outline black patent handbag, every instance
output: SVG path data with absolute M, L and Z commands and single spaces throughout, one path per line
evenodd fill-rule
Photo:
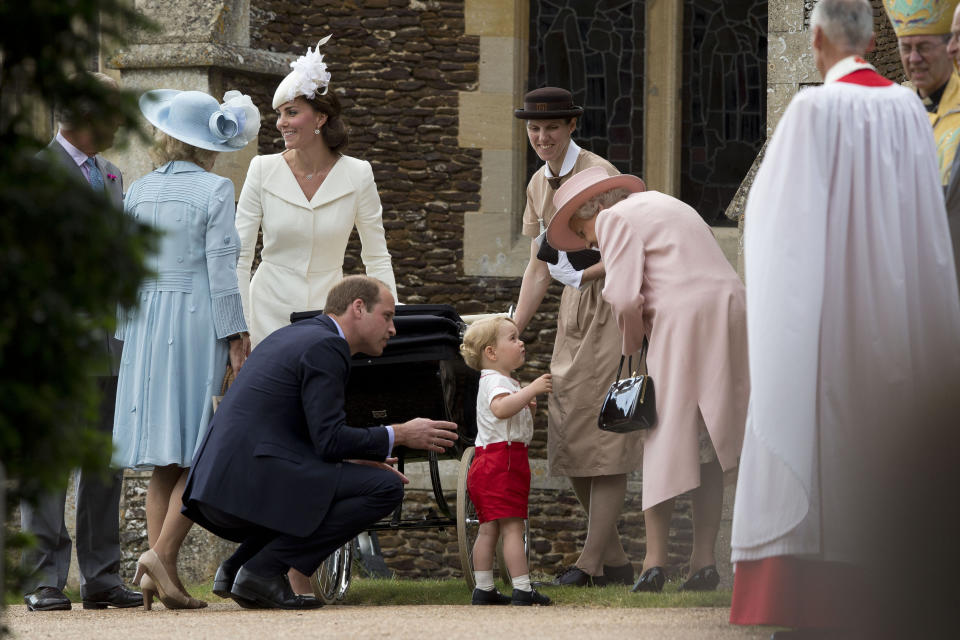
M 618 433 L 624 433 L 653 428 L 657 421 L 657 416 L 654 383 L 650 375 L 637 375 L 636 371 L 629 376 L 632 365 L 632 356 L 628 361 L 628 377 L 620 379 L 625 356 L 621 356 L 620 364 L 617 373 L 617 379 L 611 386 L 604 400 L 598 419 L 598 426 L 602 430 Z M 642 362 L 648 346 L 648 342 L 645 336 L 637 365 Z

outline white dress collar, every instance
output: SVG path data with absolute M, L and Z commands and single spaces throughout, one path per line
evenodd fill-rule
M 834 83 L 849 74 L 862 69 L 869 69 L 876 71 L 875 67 L 867 62 L 859 56 L 849 56 L 834 64 L 827 72 L 824 79 L 824 84 Z
M 581 149 L 575 142 L 571 139 L 567 148 L 563 162 L 561 167 L 560 176 L 565 176 L 571 172 Z M 545 175 L 548 178 L 555 177 L 551 171 L 548 163 L 545 163 L 544 167 Z

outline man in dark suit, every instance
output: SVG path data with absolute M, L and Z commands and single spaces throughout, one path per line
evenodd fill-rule
M 321 603 L 313 597 L 294 595 L 286 574 L 291 567 L 310 576 L 331 552 L 392 511 L 402 501 L 404 477 L 385 463 L 396 444 L 440 453 L 456 441 L 454 423 L 418 418 L 403 424 L 371 428 L 354 428 L 345 424 L 345 389 L 353 353 L 379 355 L 394 332 L 394 299 L 383 282 L 364 276 L 349 276 L 333 288 L 327 298 L 324 315 L 281 328 L 267 337 L 254 349 L 214 417 L 193 462 L 183 497 L 185 515 L 217 535 L 241 543 L 236 552 L 221 565 L 215 578 L 214 592 L 247 607 L 301 609 L 318 607 Z
M 118 507 L 122 483 L 122 473 L 114 472 L 106 482 L 98 475 L 79 474 L 76 495 L 76 520 L 77 554 L 81 580 L 81 593 L 84 608 L 133 607 L 142 605 L 142 594 L 125 588 L 119 576 L 120 559 Z M 29 574 L 24 600 L 30 610 L 69 610 L 72 604 L 62 591 L 66 583 L 70 564 L 72 542 L 64 522 L 65 489 L 44 494 L 35 505 L 21 502 L 21 527 L 36 536 L 37 545 L 24 555 L 24 567 Z M 117 126 L 115 119 L 92 113 L 68 113 L 58 108 L 56 115 L 60 128 L 42 155 L 94 189 L 105 192 L 117 209 L 123 206 L 123 189 L 120 169 L 97 154 L 111 146 Z M 122 343 L 104 334 L 101 339 L 111 363 L 97 376 L 102 395 L 98 427 L 108 433 L 112 432 L 118 369 Z M 107 75 L 96 73 L 96 78 L 113 89 L 117 88 L 116 82 Z

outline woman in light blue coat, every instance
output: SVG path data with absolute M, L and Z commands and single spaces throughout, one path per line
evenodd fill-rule
M 148 259 L 155 276 L 142 284 L 137 307 L 122 314 L 117 333 L 124 343 L 114 420 L 114 465 L 125 468 L 153 467 L 147 494 L 147 525 L 150 548 L 139 564 L 149 577 L 142 580 L 145 607 L 149 609 L 156 590 L 167 608 L 199 608 L 206 604 L 187 595 L 176 574 L 177 554 L 192 522 L 180 514 L 182 492 L 191 461 L 212 414 L 212 396 L 219 392 L 228 358 L 235 371 L 239 370 L 250 348 L 235 274 L 240 242 L 235 227 L 234 187 L 230 180 L 210 173 L 218 152 L 238 150 L 258 134 L 260 114 L 247 96 L 228 91 L 223 104 L 203 92 L 159 90 L 145 93 L 140 100 L 141 111 L 158 130 L 155 157 L 160 167 L 133 183 L 124 199 L 125 212 L 161 231 L 159 251 Z

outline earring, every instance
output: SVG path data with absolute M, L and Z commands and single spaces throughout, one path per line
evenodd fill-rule
M 317 135 L 319 135 L 321 132 L 322 131 L 318 128 L 314 130 L 314 134 Z

